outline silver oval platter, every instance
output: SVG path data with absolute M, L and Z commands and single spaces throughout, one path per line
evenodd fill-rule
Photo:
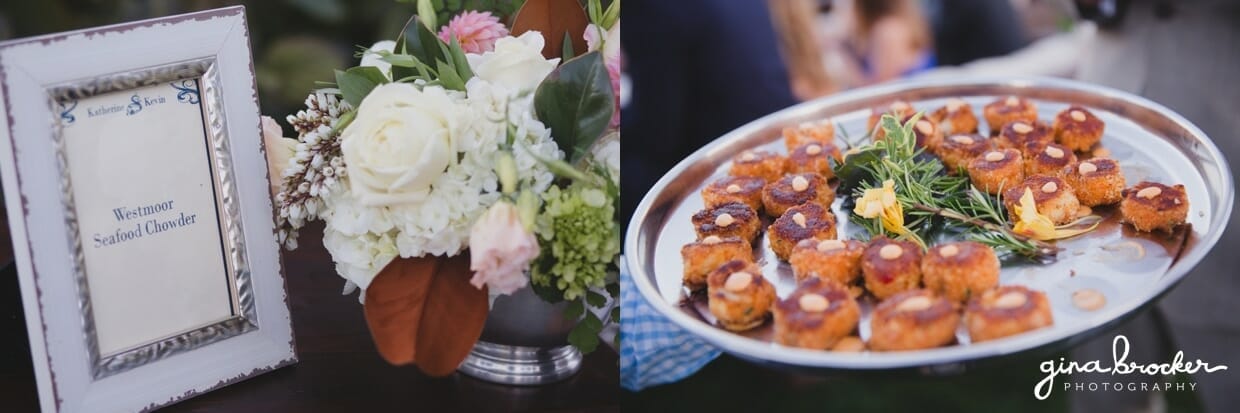
M 763 117 L 728 133 L 689 156 L 670 171 L 644 197 L 630 223 L 625 241 L 626 265 L 639 291 L 652 306 L 679 326 L 738 357 L 766 365 L 809 370 L 870 370 L 919 368 L 926 371 L 949 370 L 975 361 L 1080 342 L 1153 302 L 1185 276 L 1213 247 L 1226 227 L 1232 208 L 1234 187 L 1227 163 L 1214 143 L 1187 120 L 1155 102 L 1120 91 L 1069 80 L 1034 78 L 948 81 L 911 81 L 860 89 L 805 103 Z M 948 98 L 959 97 L 970 103 L 986 131 L 980 108 L 996 99 L 1014 95 L 1034 100 L 1041 120 L 1047 122 L 1070 104 L 1085 106 L 1106 123 L 1102 144 L 1120 164 L 1129 185 L 1145 180 L 1185 185 L 1189 200 L 1188 225 L 1172 233 L 1142 233 L 1118 222 L 1117 207 L 1100 207 L 1094 212 L 1107 218 L 1098 229 L 1078 237 L 1057 241 L 1061 250 L 1053 263 L 1045 264 L 1007 260 L 1003 265 L 999 285 L 1020 284 L 1047 293 L 1055 322 L 1052 326 L 988 342 L 971 343 L 963 327 L 957 330 L 957 343 L 934 349 L 891 352 L 837 352 L 786 347 L 772 342 L 770 323 L 740 334 L 717 327 L 704 298 L 691 295 L 682 286 L 681 246 L 696 240 L 690 217 L 705 206 L 699 192 L 712 181 L 726 175 L 732 157 L 748 149 L 763 149 L 786 154 L 780 130 L 803 122 L 830 118 L 836 125 L 836 144 L 846 149 L 845 132 L 856 138 L 865 134 L 870 108 L 901 100 L 911 103 L 917 111 L 928 112 L 943 106 Z M 777 259 L 764 240 L 754 244 L 756 259 L 782 299 L 797 285 L 788 264 Z M 1072 293 L 1084 289 L 1097 290 L 1106 298 L 1104 307 L 1088 312 L 1073 305 Z M 863 230 L 851 223 L 838 198 L 833 206 L 841 238 L 849 238 Z M 861 339 L 868 340 L 870 314 L 876 302 L 870 296 L 858 298 L 863 313 L 858 328 Z

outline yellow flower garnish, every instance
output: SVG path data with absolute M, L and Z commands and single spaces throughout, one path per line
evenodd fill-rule
M 881 188 L 871 188 L 864 191 L 862 197 L 858 199 L 854 208 L 854 213 L 867 219 L 879 218 L 884 229 L 889 232 L 897 234 L 903 237 L 910 238 L 920 245 L 923 241 L 904 226 L 904 218 L 902 205 L 898 201 L 895 193 L 893 180 L 886 180 Z
M 1062 226 L 1056 226 L 1050 218 L 1039 213 L 1036 208 L 1036 203 L 1031 188 L 1026 188 L 1015 210 L 1018 219 L 1014 226 L 1013 231 L 1037 240 L 1045 241 L 1068 238 L 1091 231 L 1097 227 L 1102 220 L 1093 218 L 1093 223 L 1087 227 L 1070 229 L 1083 223 L 1092 216 L 1083 218 Z

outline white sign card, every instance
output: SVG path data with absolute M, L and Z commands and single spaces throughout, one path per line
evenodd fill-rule
M 41 406 L 44 411 L 130 412 L 151 410 L 297 361 L 274 223 L 244 8 L 230 8 L 0 43 L 0 168 Z

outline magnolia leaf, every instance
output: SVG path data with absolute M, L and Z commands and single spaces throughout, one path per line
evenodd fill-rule
M 406 365 L 414 362 L 418 331 L 423 317 L 424 307 L 433 275 L 438 270 L 441 260 L 436 258 L 423 258 L 405 259 L 397 258 L 379 272 L 365 291 L 365 300 L 364 311 L 366 321 L 379 354 L 389 363 L 395 365 Z
M 568 154 L 570 163 L 576 162 L 578 158 L 588 153 L 588 148 L 600 137 L 607 127 L 614 111 L 614 98 L 609 76 L 600 53 L 591 52 L 570 60 L 551 72 L 535 91 L 534 106 L 537 117 L 551 129 L 552 136 L 561 149 Z
M 431 65 L 440 60 L 445 60 L 444 54 L 441 48 L 442 40 L 415 16 L 408 20 L 397 41 L 398 51 L 411 55 L 427 65 Z M 413 75 L 412 71 L 407 68 L 398 69 L 393 66 L 393 78 L 397 79 Z
M 361 101 L 369 94 L 372 89 L 381 84 L 389 82 L 387 78 L 378 68 L 366 66 L 360 66 L 351 68 L 345 71 L 336 71 L 336 78 L 337 84 L 346 102 L 355 108 L 360 106 Z
M 583 34 L 590 21 L 578 0 L 527 0 L 517 13 L 511 27 L 512 35 L 517 36 L 528 31 L 537 31 L 541 33 L 544 39 L 543 56 L 549 59 L 561 57 L 563 48 L 557 40 L 569 36 L 572 40 L 573 50 L 587 50 Z
M 452 257 L 397 258 L 381 270 L 366 290 L 364 311 L 368 326 L 380 355 L 389 363 L 395 365 L 416 364 L 426 374 L 437 377 L 451 374 L 466 356 L 479 338 L 488 312 L 487 291 L 470 285 L 469 257 L 467 253 Z
M 488 313 L 488 293 L 486 288 L 478 289 L 471 284 L 470 258 L 467 252 L 453 257 L 444 258 L 429 287 L 417 336 L 416 363 L 421 370 L 432 377 L 442 377 L 452 374 L 466 357 L 480 338 Z

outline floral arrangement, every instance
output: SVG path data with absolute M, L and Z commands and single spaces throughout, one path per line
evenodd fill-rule
M 503 9 L 446 11 L 442 1 L 418 0 L 416 13 L 395 40 L 382 41 L 360 51 L 361 65 L 336 72 L 334 85 L 313 91 L 306 99 L 306 108 L 286 118 L 298 137 L 285 139 L 276 121 L 265 117 L 263 129 L 278 187 L 274 189 L 280 240 L 289 250 L 297 247 L 298 231 L 310 221 L 324 221 L 323 242 L 345 282 L 344 294 L 358 291 L 379 352 L 392 364 L 414 363 L 431 375 L 450 374 L 479 337 L 491 299 L 529 286 L 547 301 L 571 301 L 567 315 L 579 321 L 569 340 L 584 351 L 591 351 L 604 324 L 618 321 L 618 311 L 585 311 L 586 307 L 602 308 L 619 293 L 615 278 L 619 253 L 619 134 L 618 130 L 619 0 L 605 6 L 598 0 L 527 0 L 505 26 Z

